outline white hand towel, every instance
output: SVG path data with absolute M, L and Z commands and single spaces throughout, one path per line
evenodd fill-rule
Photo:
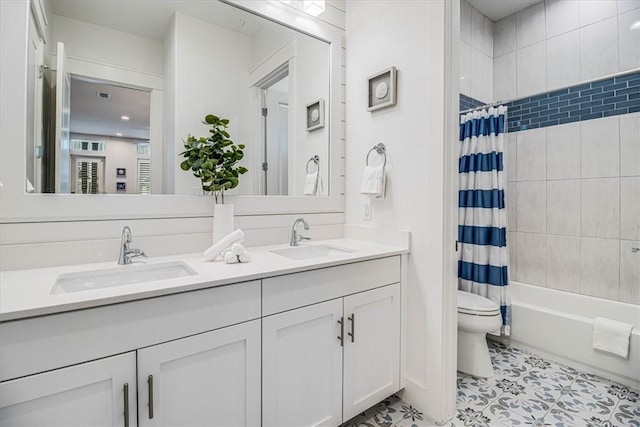
M 317 190 L 318 186 L 318 180 L 319 174 L 316 170 L 316 172 L 309 173 L 306 175 L 303 194 L 306 195 L 316 195 Z
M 223 238 L 203 252 L 206 260 L 212 260 L 216 258 L 223 250 L 227 248 L 232 244 L 236 242 L 240 241 L 244 239 L 244 233 L 241 229 L 237 229 Z
M 614 354 L 624 358 L 628 357 L 630 335 L 633 325 L 605 318 L 598 317 L 594 319 L 593 336 L 592 347 L 596 349 Z
M 381 198 L 384 193 L 384 166 L 367 166 L 364 171 L 360 193 L 373 198 Z

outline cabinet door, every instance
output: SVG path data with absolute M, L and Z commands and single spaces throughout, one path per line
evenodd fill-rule
M 138 350 L 139 426 L 258 426 L 260 422 L 260 319 L 249 322 Z
M 342 315 L 342 298 L 263 318 L 263 426 L 270 427 L 336 426 L 341 424 L 342 386 L 342 347 L 338 338 L 341 330 L 339 322 Z
M 399 390 L 400 348 L 400 285 L 396 284 L 349 296 L 344 299 L 345 334 L 344 355 L 344 421 L 349 419 Z
M 14 426 L 78 427 L 99 426 L 135 426 L 136 418 L 136 364 L 135 351 L 120 355 L 0 383 L 0 425 L 7 427 Z M 124 408 L 127 397 L 128 411 Z M 128 412 L 128 425 L 125 419 L 126 412 Z

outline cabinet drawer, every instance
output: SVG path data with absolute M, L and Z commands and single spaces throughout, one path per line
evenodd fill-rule
M 0 334 L 2 341 L 0 348 L 0 381 L 67 366 L 112 355 L 255 319 L 260 317 L 260 281 L 253 281 L 125 303 L 10 322 L 0 323 Z
M 367 290 L 399 282 L 400 278 L 400 255 L 386 258 L 355 263 L 264 279 L 262 287 L 263 296 L 263 317 L 273 314 Z

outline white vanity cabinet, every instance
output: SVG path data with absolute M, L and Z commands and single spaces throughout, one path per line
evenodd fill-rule
M 260 426 L 260 319 L 249 322 L 138 350 L 138 414 L 140 426 Z
M 338 426 L 400 389 L 400 310 L 399 257 L 394 257 L 263 280 L 263 314 L 281 310 L 287 310 L 263 317 L 262 368 L 262 423 L 264 427 L 289 426 Z
M 136 356 L 134 351 L 124 354 L 0 383 L 0 426 L 47 426 L 83 427 L 90 426 L 136 426 Z

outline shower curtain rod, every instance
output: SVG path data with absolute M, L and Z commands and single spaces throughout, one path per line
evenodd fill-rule
M 460 112 L 459 114 L 464 114 L 475 111 L 483 109 L 497 106 L 505 104 L 507 104 L 503 101 L 498 101 L 496 102 L 482 105 L 482 106 L 477 107 L 465 110 Z

